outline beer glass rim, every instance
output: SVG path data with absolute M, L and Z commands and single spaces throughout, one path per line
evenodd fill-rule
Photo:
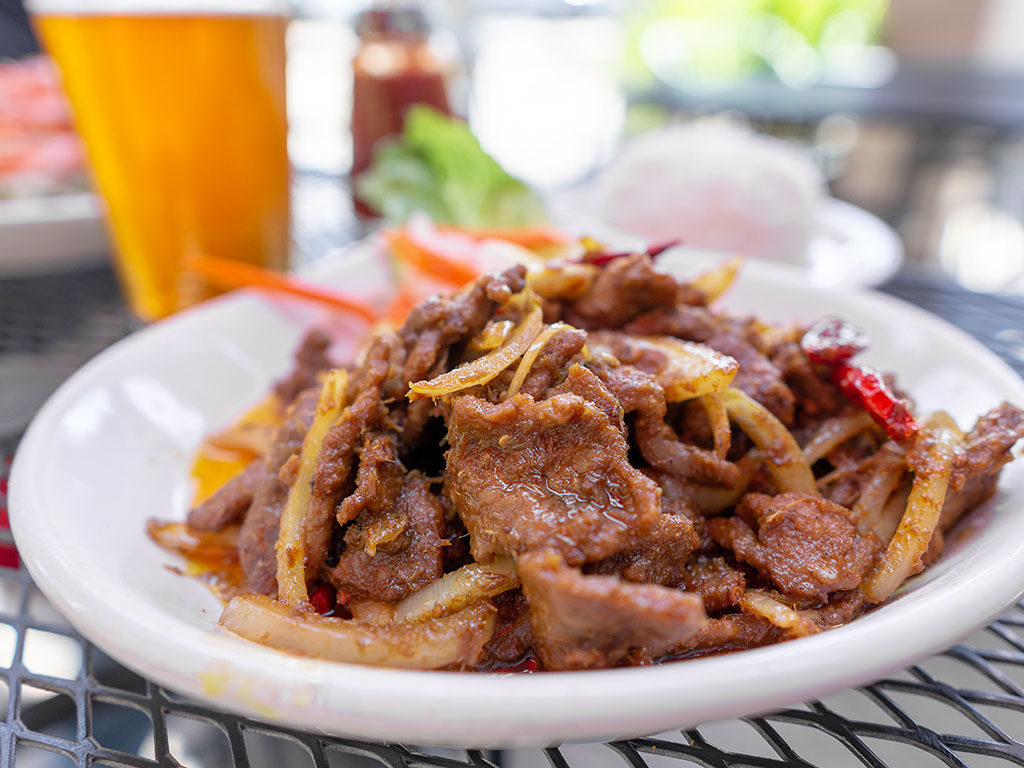
M 251 15 L 255 14 L 284 15 L 288 13 L 288 0 L 26 0 L 25 4 L 30 13 L 41 15 L 180 15 L 200 14 L 221 15 Z

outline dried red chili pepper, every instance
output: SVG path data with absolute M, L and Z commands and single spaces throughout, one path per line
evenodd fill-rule
M 868 341 L 866 334 L 857 326 L 838 317 L 826 317 L 811 326 L 801 339 L 801 346 L 810 360 L 815 363 L 836 364 L 845 362 L 867 347 Z
M 919 427 L 903 401 L 898 398 L 889 388 L 879 372 L 871 368 L 854 366 L 846 363 L 840 363 L 833 368 L 832 375 L 833 382 L 850 401 L 865 408 L 875 421 L 883 427 L 891 438 L 902 441 L 914 436 L 919 431 Z
M 678 238 L 649 244 L 644 250 L 640 251 L 633 250 L 629 251 L 609 252 L 600 250 L 587 252 L 579 260 L 580 262 L 599 266 L 604 266 L 617 259 L 640 253 L 646 254 L 653 259 L 672 247 L 677 245 L 681 242 Z
M 535 656 L 531 655 L 524 659 L 507 666 L 495 667 L 489 671 L 496 674 L 531 673 L 539 672 L 540 665 L 538 660 Z
M 331 613 L 337 607 L 337 594 L 335 588 L 327 582 L 318 582 L 310 592 L 309 597 L 310 604 L 319 614 L 324 615 Z

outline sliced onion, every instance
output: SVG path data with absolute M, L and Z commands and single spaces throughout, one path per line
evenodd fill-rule
M 716 351 L 708 346 L 667 336 L 628 336 L 630 346 L 636 345 L 664 355 L 666 364 L 655 374 L 656 382 L 665 389 L 666 402 L 680 402 L 723 390 L 731 384 L 739 369 L 739 363 L 733 358 Z
M 471 387 L 486 384 L 507 368 L 526 352 L 543 327 L 543 310 L 535 301 L 515 329 L 501 346 L 489 353 L 471 362 L 466 363 L 431 380 L 410 383 L 409 400 L 414 400 L 439 397 Z
M 721 459 L 725 459 L 731 446 L 731 429 L 727 410 L 723 399 L 716 391 L 702 397 L 701 401 L 707 414 L 712 434 L 715 454 Z
M 830 418 L 821 424 L 814 436 L 807 443 L 802 450 L 807 464 L 812 465 L 833 451 L 837 447 L 856 435 L 876 424 L 866 410 L 859 410 L 852 414 Z
M 487 352 L 500 346 L 504 343 L 515 327 L 515 322 L 511 320 L 492 320 L 487 323 L 481 333 L 471 341 L 467 348 L 470 352 Z
M 780 493 L 790 491 L 819 495 L 813 474 L 798 444 L 786 427 L 768 410 L 741 391 L 733 388 L 727 388 L 721 392 L 729 416 L 751 439 L 764 455 L 766 465 Z
M 758 590 L 748 590 L 740 599 L 739 604 L 740 608 L 749 613 L 763 617 L 776 626 L 784 630 L 793 637 L 803 637 L 820 631 L 819 627 L 811 620 L 799 612 L 775 599 L 765 592 Z
M 527 276 L 528 285 L 538 295 L 546 299 L 570 301 L 580 298 L 589 291 L 599 270 L 591 265 L 563 261 L 551 266 L 545 265 L 531 268 Z
M 167 550 L 176 552 L 187 557 L 208 560 L 233 560 L 238 558 L 237 546 L 239 529 L 237 525 L 232 525 L 219 531 L 199 531 L 179 522 L 166 522 L 150 519 L 146 526 L 147 533 L 158 545 Z
M 893 525 L 884 539 L 877 529 L 880 525 L 887 502 L 896 490 L 907 470 L 904 452 L 894 441 L 884 445 L 871 461 L 869 472 L 869 478 L 852 510 L 852 516 L 862 536 L 874 530 L 881 541 L 886 542 L 895 530 L 898 522 Z
M 274 433 L 281 420 L 283 408 L 280 398 L 273 392 L 248 410 L 234 423 L 223 430 L 207 437 L 204 441 L 206 445 L 224 450 L 259 456 L 267 453 L 272 443 Z
M 513 560 L 508 557 L 498 557 L 490 564 L 471 563 L 448 574 L 399 602 L 395 610 L 394 619 L 400 622 L 417 622 L 449 614 L 479 600 L 491 597 L 519 586 L 519 576 Z
M 933 441 L 915 475 L 904 514 L 896 531 L 879 561 L 862 583 L 860 589 L 868 603 L 879 603 L 887 599 L 909 576 L 923 569 L 923 560 L 941 513 L 956 457 L 956 448 L 962 439 L 957 433 L 934 424 L 925 428 L 918 440 L 929 439 Z
M 710 304 L 726 292 L 735 279 L 743 265 L 745 259 L 741 256 L 735 256 L 691 280 L 689 284 L 704 295 L 706 303 Z
M 522 384 L 543 348 L 549 340 L 563 330 L 573 328 L 567 323 L 557 322 L 543 329 L 537 336 L 523 356 L 521 360 L 511 383 L 503 398 L 508 399 L 517 394 Z
M 306 516 L 310 505 L 312 476 L 324 437 L 335 422 L 342 414 L 345 407 L 348 376 L 344 370 L 336 369 L 329 372 L 322 385 L 314 419 L 304 438 L 300 453 L 300 465 L 295 479 L 290 488 L 287 500 L 280 519 L 278 539 L 276 544 L 278 593 L 281 599 L 293 607 L 304 606 L 308 600 L 305 570 L 305 555 L 303 537 Z
M 395 604 L 372 600 L 363 600 L 351 599 L 346 604 L 354 619 L 374 625 L 388 624 L 394 622 Z
M 374 625 L 360 621 L 321 616 L 313 612 L 295 609 L 263 595 L 247 594 L 231 599 L 218 622 L 221 627 L 239 636 L 282 651 L 333 661 L 418 669 L 437 669 L 443 667 L 468 668 L 479 659 L 482 649 L 493 633 L 496 622 L 496 610 L 488 603 L 480 602 L 449 616 L 411 624 L 392 624 Z

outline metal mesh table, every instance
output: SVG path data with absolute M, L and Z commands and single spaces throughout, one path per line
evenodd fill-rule
M 147 766 L 502 766 L 506 768 L 620 766 L 669 768 L 684 765 L 778 768 L 785 766 L 973 766 L 1024 765 L 1024 602 L 961 644 L 885 680 L 763 716 L 707 724 L 696 729 L 626 742 L 492 753 L 364 743 L 280 729 L 208 709 L 145 680 L 117 664 L 78 635 L 35 588 L 10 542 L 6 507 L 7 473 L 19 431 L 46 394 L 81 363 L 132 329 L 111 274 L 104 268 L 70 274 L 0 280 L 0 670 L 0 716 L 0 766 L 31 768 L 66 765 Z M 1024 374 L 1024 300 L 969 293 L 936 276 L 908 272 L 884 286 L 884 290 L 929 309 L 968 331 Z

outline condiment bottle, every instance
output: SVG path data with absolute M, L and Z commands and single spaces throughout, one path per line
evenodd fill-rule
M 356 27 L 360 41 L 353 63 L 353 99 L 351 125 L 353 144 L 352 176 L 358 175 L 370 165 L 374 144 L 382 138 L 402 132 L 405 112 L 414 104 L 423 103 L 450 115 L 447 91 L 447 78 L 450 67 L 433 49 L 430 42 L 430 26 L 422 7 L 413 3 L 388 3 L 373 6 L 359 15 Z

